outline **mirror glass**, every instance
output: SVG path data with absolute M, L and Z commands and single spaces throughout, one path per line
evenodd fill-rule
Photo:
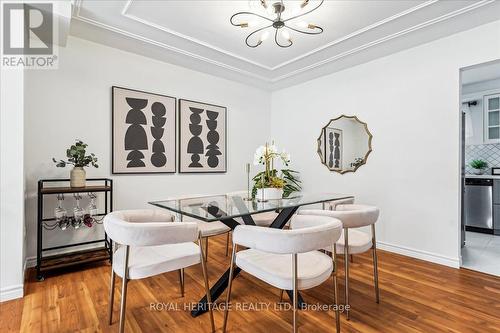
M 331 120 L 322 128 L 321 133 L 318 139 L 318 153 L 322 162 L 329 170 L 341 173 L 352 172 L 356 171 L 360 166 L 366 163 L 368 156 L 372 150 L 371 145 L 372 136 L 368 129 L 367 124 L 361 121 L 355 116 L 347 116 L 343 115 Z

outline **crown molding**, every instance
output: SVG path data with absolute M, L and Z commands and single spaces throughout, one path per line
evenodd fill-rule
M 206 47 L 234 58 L 257 66 L 266 70 L 273 71 L 312 55 L 325 49 L 360 35 L 397 19 L 403 17 L 421 9 L 429 6 L 439 1 L 440 0 L 429 0 L 423 3 L 376 22 L 360 29 L 350 34 L 344 36 L 303 54 L 274 66 L 268 66 L 210 44 L 190 36 L 181 33 L 174 30 L 128 13 L 128 11 L 134 0 L 128 0 L 121 12 L 122 15 L 127 18 L 175 36 L 202 46 Z
M 134 0 L 128 0 L 121 12 L 122 15 L 127 18 L 143 24 L 150 27 L 154 28 L 183 39 L 211 49 L 224 54 L 262 68 L 268 70 L 273 70 L 273 68 L 247 58 L 236 54 L 200 40 L 181 33 L 149 21 L 128 13 L 127 12 L 130 6 Z
M 77 0 L 76 6 L 73 18 L 82 22 L 102 28 L 119 34 L 163 48 L 183 55 L 221 67 L 235 72 L 262 80 L 266 82 L 272 82 L 269 78 L 256 74 L 252 72 L 240 69 L 215 60 L 198 55 L 188 51 L 183 50 L 149 38 L 144 37 L 104 23 L 82 16 L 80 12 L 81 10 L 81 4 L 83 0 Z
M 408 28 L 373 41 L 323 60 L 296 70 L 270 80 L 274 83 L 279 81 L 301 73 L 337 60 L 385 42 L 432 25 L 481 7 L 494 2 L 496 0 L 483 0 L 457 10 Z
M 280 81 L 329 63 L 341 59 L 369 48 L 408 34 L 479 8 L 494 2 L 496 0 L 482 0 L 448 13 L 370 42 L 328 58 L 300 68 L 277 77 L 270 78 L 212 59 L 169 45 L 153 39 L 147 38 L 101 22 L 85 17 L 81 15 L 82 0 L 75 0 L 73 14 L 73 18 L 91 25 L 117 33 L 125 36 L 134 39 L 157 46 L 176 53 L 201 61 L 244 75 L 261 80 L 266 83 L 276 83 Z M 367 32 L 375 28 L 399 18 L 436 3 L 442 0 L 429 0 L 419 5 L 377 22 L 343 37 L 295 58 L 273 67 L 266 66 L 215 47 L 209 44 L 178 33 L 164 27 L 158 26 L 151 22 L 147 23 L 143 20 L 127 13 L 128 10 L 133 0 L 128 0 L 121 12 L 124 16 L 155 28 L 210 48 L 230 56 L 265 69 L 267 69 L 271 72 L 275 70 L 321 51 L 331 46 Z

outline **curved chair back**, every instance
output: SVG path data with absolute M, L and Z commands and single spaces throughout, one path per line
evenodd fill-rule
M 376 223 L 378 219 L 379 215 L 379 209 L 374 206 L 355 204 L 347 204 L 343 205 L 338 205 L 335 211 L 336 215 L 335 217 L 341 220 L 345 228 L 354 228 L 372 225 Z
M 122 211 L 116 211 L 109 214 L 104 218 L 104 228 L 109 237 L 114 241 L 122 245 L 141 246 L 150 246 L 179 243 L 190 242 L 195 241 L 198 237 L 198 228 L 195 222 L 172 223 L 174 216 L 170 213 L 157 210 L 126 210 Z
M 340 237 L 342 229 L 342 223 L 337 219 L 324 216 L 317 216 L 297 215 L 294 218 L 296 224 L 300 224 L 300 228 L 291 230 L 285 230 L 263 227 L 244 225 L 237 226 L 233 232 L 233 243 L 241 245 L 250 248 L 272 253 L 285 254 L 303 253 L 324 248 L 328 246 L 332 246 Z
M 377 222 L 379 215 L 379 209 L 373 206 L 354 204 L 349 204 L 345 205 L 338 205 L 335 210 L 320 210 L 316 209 L 299 211 L 299 215 L 308 215 L 327 216 L 341 220 L 344 228 L 355 228 L 372 225 Z
M 354 198 L 349 198 L 347 199 L 342 199 L 326 202 L 324 204 L 323 209 L 336 210 L 337 205 L 354 204 Z

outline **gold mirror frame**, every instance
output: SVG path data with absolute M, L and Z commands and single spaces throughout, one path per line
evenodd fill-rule
M 350 172 L 355 172 L 360 167 L 366 163 L 368 157 L 372 151 L 372 140 L 373 136 L 368 128 L 367 123 L 362 121 L 356 116 L 348 116 L 343 114 L 336 118 L 331 119 L 321 130 L 320 136 L 318 137 L 317 142 L 318 145 L 317 152 L 320 158 L 321 163 L 326 166 L 329 171 L 333 171 L 338 173 L 343 174 Z M 342 118 L 346 118 L 354 120 L 362 124 L 368 136 L 368 150 L 363 159 L 363 162 L 358 165 L 353 169 L 347 170 L 333 170 L 328 167 L 325 160 L 323 162 L 323 155 L 321 149 L 321 137 L 325 131 L 326 128 L 333 122 Z

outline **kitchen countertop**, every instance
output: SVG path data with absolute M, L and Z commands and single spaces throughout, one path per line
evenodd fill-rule
M 483 174 L 483 175 L 466 174 L 465 177 L 465 178 L 469 178 L 486 179 L 500 179 L 500 175 Z

